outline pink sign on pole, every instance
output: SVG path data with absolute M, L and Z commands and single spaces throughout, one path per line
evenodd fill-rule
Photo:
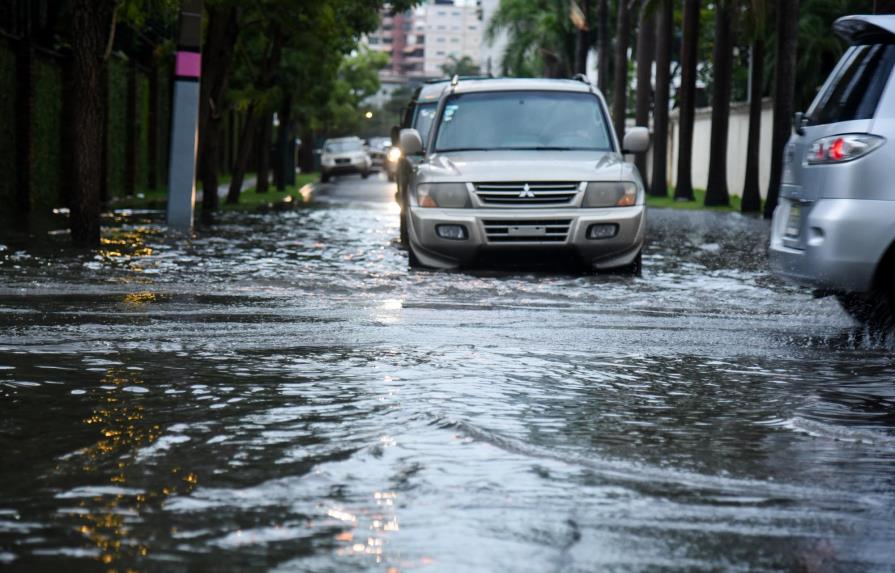
M 176 76 L 182 78 L 199 78 L 201 75 L 201 54 L 193 52 L 178 51 L 176 58 Z

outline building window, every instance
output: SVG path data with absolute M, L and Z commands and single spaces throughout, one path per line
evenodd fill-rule
M 436 54 L 438 56 L 445 56 L 445 52 L 443 51 L 437 51 Z
M 443 43 L 447 40 L 443 37 L 438 37 L 437 39 L 436 37 L 436 42 L 441 43 Z
M 375 45 L 380 43 L 380 39 L 377 37 L 371 37 L 368 39 L 368 43 L 371 45 Z
M 393 40 L 394 39 L 390 37 L 387 37 L 383 38 L 383 43 L 386 44 L 392 44 Z

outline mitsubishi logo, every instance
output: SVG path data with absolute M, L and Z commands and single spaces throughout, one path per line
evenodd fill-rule
M 523 187 L 523 190 L 519 193 L 519 198 L 530 198 L 534 199 L 537 196 L 530 190 L 530 186 L 527 182 Z

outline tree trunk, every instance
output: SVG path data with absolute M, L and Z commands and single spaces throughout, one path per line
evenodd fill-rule
M 670 76 L 670 62 L 673 32 L 673 7 L 672 0 L 660 0 L 658 20 L 656 51 L 656 98 L 654 116 L 655 124 L 654 133 L 652 175 L 651 180 L 650 194 L 659 197 L 668 197 L 667 170 L 667 155 L 669 122 Z
M 242 185 L 244 180 L 252 140 L 256 133 L 258 119 L 266 116 L 260 113 L 256 104 L 251 104 L 247 112 L 244 128 L 240 136 L 240 144 L 236 162 L 232 173 L 230 186 L 227 197 L 227 204 L 234 204 L 238 203 Z M 278 27 L 274 25 L 269 45 L 257 85 L 262 89 L 270 88 L 275 78 L 275 71 L 279 65 L 282 51 L 282 34 Z
M 764 55 L 765 51 L 763 34 L 759 31 L 756 35 L 752 45 L 750 66 L 751 72 L 749 131 L 747 147 L 746 172 L 741 208 L 742 212 L 756 213 L 761 211 L 760 183 L 759 178 L 761 125 L 764 61 Z
M 772 217 L 778 201 L 781 178 L 784 149 L 791 135 L 794 105 L 795 75 L 797 55 L 797 42 L 799 7 L 799 0 L 779 0 L 777 7 L 777 22 L 776 41 L 777 45 L 775 69 L 774 112 L 772 134 L 772 149 L 770 179 L 764 213 L 767 218 Z
M 27 213 L 30 209 L 30 203 L 32 180 L 35 167 L 34 162 L 35 87 L 34 83 L 34 48 L 33 39 L 30 29 L 26 28 L 25 35 L 19 46 L 16 61 L 16 118 L 4 118 L 4 121 L 14 120 L 16 128 L 16 207 L 20 213 Z
M 257 112 L 254 104 L 248 108 L 243 126 L 241 130 L 239 144 L 232 171 L 230 184 L 226 200 L 227 204 L 237 204 L 240 196 L 253 139 L 257 128 Z
M 264 113 L 261 117 L 261 122 L 258 128 L 258 141 L 256 146 L 257 160 L 257 170 L 256 193 L 266 193 L 269 188 L 270 166 L 270 155 L 272 124 L 272 115 L 269 113 Z
M 589 24 L 590 0 L 583 0 L 581 6 L 585 19 L 583 29 L 579 29 L 577 33 L 576 51 L 575 58 L 575 74 L 587 74 L 587 58 L 590 46 L 589 37 Z
M 612 103 L 614 127 L 617 135 L 620 140 L 624 137 L 627 108 L 628 70 L 627 60 L 628 38 L 630 30 L 629 11 L 628 3 L 632 0 L 619 0 L 618 5 L 616 37 L 615 70 L 613 84 L 613 99 Z
M 608 0 L 599 0 L 597 20 L 598 18 L 598 89 L 602 92 L 604 96 L 608 96 L 611 62 L 610 64 L 611 41 L 609 30 L 609 9 Z
M 294 150 L 292 143 L 292 97 L 291 93 L 284 93 L 279 115 L 280 123 L 277 135 L 277 157 L 276 182 L 278 191 L 285 191 L 287 186 L 295 184 Z
M 635 125 L 649 127 L 650 108 L 652 101 L 652 66 L 655 54 L 656 38 L 655 20 L 648 4 L 644 4 L 641 9 L 637 43 L 637 87 L 635 109 Z M 646 153 L 636 154 L 635 163 L 645 183 L 648 187 L 648 177 L 646 159 Z
M 206 215 L 218 210 L 219 165 L 219 147 L 221 138 L 222 124 L 225 113 L 225 96 L 229 82 L 235 45 L 239 31 L 238 22 L 238 10 L 234 8 L 208 6 L 208 27 L 203 54 L 203 70 L 200 90 L 199 137 L 199 173 L 203 186 L 202 212 Z
M 732 35 L 732 13 L 731 0 L 716 3 L 715 24 L 715 43 L 713 53 L 713 85 L 709 172 L 705 200 L 705 206 L 729 205 L 729 195 L 727 183 L 727 155 L 733 48 Z
M 70 216 L 71 235 L 74 242 L 80 245 L 98 245 L 100 240 L 100 189 L 103 177 L 102 158 L 104 123 L 101 78 L 104 65 L 103 59 L 113 20 L 114 7 L 112 1 L 82 0 L 72 0 L 71 23 L 71 40 L 73 55 L 73 96 L 75 149 L 70 151 L 76 156 L 73 162 L 73 192 Z
M 137 75 L 136 64 L 132 59 L 127 65 L 125 115 L 125 165 L 124 192 L 126 196 L 133 196 L 135 192 L 137 183 L 137 158 L 138 154 L 137 147 L 138 128 L 137 105 Z
M 149 189 L 156 191 L 159 187 L 159 160 L 160 134 L 159 89 L 159 71 L 158 60 L 153 54 L 151 58 L 148 85 L 148 101 L 149 105 L 148 114 L 147 134 L 148 144 L 147 156 L 148 166 L 147 181 Z
M 301 133 L 301 146 L 299 150 L 299 167 L 303 173 L 310 173 L 314 171 L 315 167 L 315 156 L 314 152 L 315 134 L 309 125 L 309 119 L 306 117 L 300 117 Z
M 675 188 L 675 200 L 694 200 L 692 181 L 692 151 L 695 109 L 696 81 L 699 35 L 700 0 L 684 0 L 683 19 L 683 35 L 681 53 L 681 84 L 679 92 L 679 144 L 677 174 L 677 182 Z

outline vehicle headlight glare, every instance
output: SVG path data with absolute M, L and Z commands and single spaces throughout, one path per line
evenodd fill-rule
M 387 160 L 392 163 L 397 162 L 401 158 L 402 154 L 400 148 L 396 147 L 391 147 L 387 153 Z
M 417 198 L 419 206 L 423 207 L 454 208 L 468 208 L 470 205 L 470 197 L 465 183 L 437 183 L 435 184 L 421 184 L 417 186 Z
M 639 197 L 639 190 L 637 185 L 633 182 L 591 182 L 587 186 L 583 204 L 583 207 L 595 208 L 632 206 L 638 204 Z

